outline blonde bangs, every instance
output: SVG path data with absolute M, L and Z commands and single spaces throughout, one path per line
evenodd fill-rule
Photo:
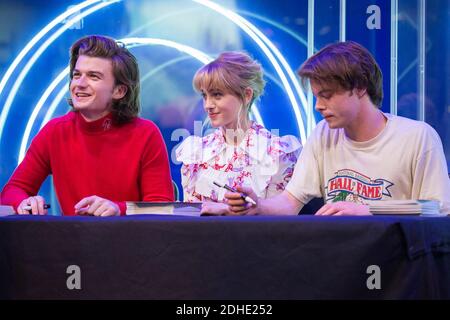
M 226 78 L 226 75 L 223 69 L 213 63 L 209 63 L 211 64 L 206 65 L 197 71 L 194 77 L 193 82 L 193 86 L 195 90 L 199 92 L 203 90 L 207 91 L 215 90 L 219 90 L 229 92 L 235 92 L 234 88 L 232 88 Z

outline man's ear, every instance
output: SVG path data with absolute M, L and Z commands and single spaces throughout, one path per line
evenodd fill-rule
M 122 98 L 126 95 L 127 91 L 127 87 L 125 85 L 121 84 L 120 85 L 116 85 L 114 89 L 113 90 L 112 98 L 116 100 L 118 100 Z

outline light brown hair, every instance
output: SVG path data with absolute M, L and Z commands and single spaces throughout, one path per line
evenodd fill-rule
M 194 76 L 193 81 L 193 86 L 195 90 L 199 92 L 203 90 L 209 91 L 215 89 L 221 89 L 237 97 L 244 102 L 246 88 L 252 88 L 253 92 L 253 96 L 251 100 L 245 107 L 249 109 L 253 102 L 261 96 L 263 92 L 265 84 L 263 77 L 263 71 L 261 65 L 250 57 L 247 53 L 233 51 L 231 52 L 224 52 L 220 54 L 218 58 L 207 64 L 199 69 Z
M 307 80 L 317 83 L 321 87 L 330 89 L 336 92 L 343 91 L 350 91 L 354 89 L 365 89 L 371 101 L 375 106 L 380 107 L 383 99 L 383 90 L 382 85 L 383 79 L 381 70 L 374 58 L 367 49 L 355 42 L 351 41 L 347 41 L 328 45 L 316 53 L 303 63 L 298 72 L 305 86 Z

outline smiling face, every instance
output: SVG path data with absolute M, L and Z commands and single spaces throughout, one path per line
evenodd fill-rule
M 203 98 L 204 108 L 210 120 L 213 127 L 222 127 L 226 129 L 234 129 L 238 128 L 238 122 L 240 117 L 241 121 L 247 118 L 243 109 L 243 102 L 237 97 L 220 89 L 203 90 L 202 88 L 201 93 Z M 241 112 L 241 117 L 238 116 Z
M 74 109 L 80 112 L 83 117 L 88 121 L 93 121 L 102 117 L 108 113 L 113 99 L 121 99 L 126 93 L 126 87 L 123 85 L 116 85 L 113 73 L 112 63 L 109 59 L 80 55 L 72 72 L 72 79 L 70 85 L 70 93 Z
M 361 104 L 361 91 L 356 89 L 349 91 L 338 91 L 318 85 L 317 83 L 311 82 L 311 87 L 316 100 L 315 108 L 324 118 L 331 129 L 342 128 L 347 129 L 353 126 L 360 116 L 360 112 L 362 111 Z

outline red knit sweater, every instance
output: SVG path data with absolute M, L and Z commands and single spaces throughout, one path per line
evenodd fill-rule
M 125 201 L 173 201 L 173 190 L 166 147 L 159 129 L 153 122 L 139 118 L 134 119 L 131 123 L 119 126 L 112 125 L 111 114 L 93 122 L 86 122 L 78 112 L 70 112 L 66 115 L 52 120 L 39 132 L 33 140 L 25 157 L 3 189 L 1 196 L 1 204 L 13 205 L 15 210 L 23 199 L 37 194 L 42 183 L 48 175 L 52 174 L 57 196 L 64 215 L 75 215 L 74 205 L 85 197 L 94 195 L 114 201 L 119 205 L 122 216 L 126 211 Z

